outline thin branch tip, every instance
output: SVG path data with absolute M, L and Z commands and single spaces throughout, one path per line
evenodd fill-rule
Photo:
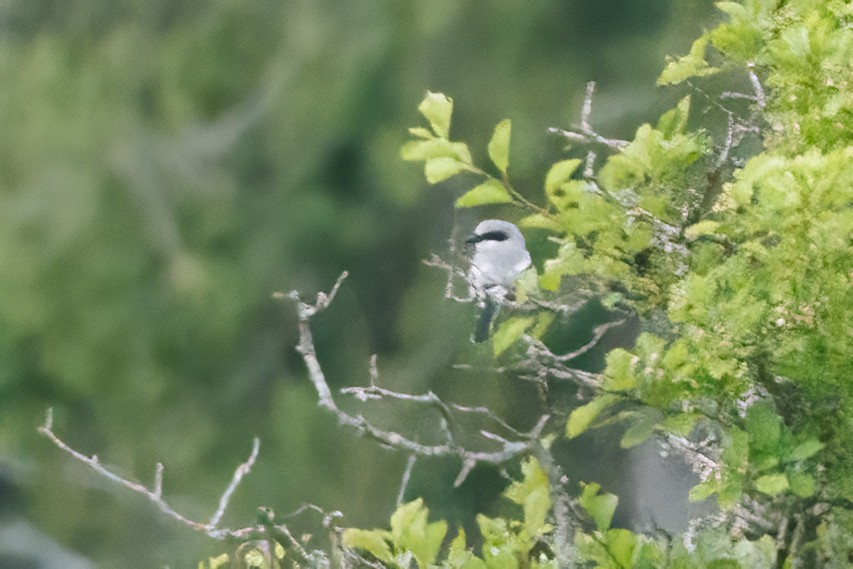
M 157 462 L 155 466 L 155 480 L 154 487 L 153 491 L 156 497 L 160 498 L 162 496 L 163 476 L 164 472 L 164 468 L 163 463 Z
M 249 458 L 236 468 L 231 481 L 221 496 L 218 507 L 208 523 L 207 526 L 211 528 L 215 528 L 223 516 L 233 494 L 241 482 L 243 477 L 249 473 L 257 458 L 259 453 L 260 441 L 259 437 L 254 437 L 252 448 Z
M 53 407 L 48 407 L 45 412 L 45 418 L 44 422 L 38 429 L 38 431 L 44 434 L 47 434 L 52 431 L 53 421 Z

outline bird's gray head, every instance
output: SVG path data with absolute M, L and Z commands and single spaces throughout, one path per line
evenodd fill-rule
M 467 241 L 473 249 L 469 279 L 476 290 L 482 290 L 497 286 L 506 289 L 511 289 L 519 275 L 531 265 L 531 259 L 526 247 L 524 238 L 518 227 L 507 221 L 490 219 L 483 221 L 478 225 Z

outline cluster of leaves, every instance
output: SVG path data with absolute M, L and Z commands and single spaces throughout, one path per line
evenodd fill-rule
M 546 213 L 536 213 L 522 220 L 523 226 L 547 228 L 566 238 L 556 258 L 546 262 L 541 284 L 547 290 L 556 290 L 562 276 L 583 274 L 597 276 L 603 280 L 617 282 L 647 309 L 666 303 L 667 291 L 684 266 L 684 247 L 675 241 L 677 225 L 682 221 L 684 209 L 697 207 L 703 197 L 692 185 L 700 171 L 701 157 L 708 153 L 709 138 L 703 131 L 687 132 L 686 128 L 690 107 L 690 98 L 685 96 L 676 107 L 663 115 L 656 126 L 645 124 L 638 129 L 634 139 L 624 150 L 610 157 L 598 173 L 597 179 L 572 179 L 581 161 L 574 159 L 556 163 L 546 176 L 545 191 L 551 209 Z
M 670 63 L 661 78 L 663 82 L 674 82 L 719 71 L 703 61 L 708 41 L 729 65 L 749 62 L 766 74 L 765 83 L 774 88 L 767 100 L 765 150 L 751 158 L 724 183 L 717 197 L 689 218 L 699 221 L 677 227 L 687 269 L 683 275 L 665 280 L 669 338 L 643 334 L 632 351 L 616 350 L 609 354 L 602 394 L 569 421 L 569 436 L 577 435 L 603 410 L 626 398 L 642 404 L 625 437 L 637 442 L 657 428 L 685 436 L 700 417 L 710 417 L 721 435 L 724 450 L 715 476 L 695 489 L 697 499 L 718 491 L 722 504 L 735 504 L 742 492 L 787 493 L 804 498 L 820 494 L 827 499 L 850 500 L 850 417 L 853 410 L 849 323 L 853 314 L 850 284 L 853 175 L 849 129 L 837 128 L 852 111 L 846 87 L 851 77 L 849 66 L 842 72 L 835 62 L 850 59 L 851 45 L 844 21 L 851 11 L 842 2 L 798 2 L 776 9 L 776 2 L 749 2 L 744 5 L 723 2 L 721 6 L 733 19 L 697 40 L 689 56 Z M 806 107 L 789 104 L 807 92 L 813 104 Z M 826 484 L 817 488 L 814 477 L 824 468 Z M 816 72 L 825 78 L 812 84 Z
M 266 542 L 248 541 L 241 544 L 233 554 L 224 553 L 199 562 L 198 569 L 224 569 L 234 567 L 239 567 L 247 569 L 279 569 L 283 564 L 286 554 L 285 550 L 278 542 Z
M 600 388 L 589 402 L 571 412 L 565 434 L 574 438 L 592 427 L 620 420 L 628 425 L 621 446 L 635 446 L 656 433 L 688 442 L 700 432 L 714 443 L 706 454 L 702 482 L 691 491 L 693 501 L 714 496 L 725 511 L 761 502 L 771 525 L 795 518 L 805 536 L 771 538 L 766 527 L 756 542 L 703 531 L 697 541 L 725 539 L 739 566 L 769 566 L 780 558 L 842 564 L 849 554 L 853 459 L 853 396 L 850 323 L 853 319 L 853 236 L 853 170 L 851 76 L 850 4 L 840 1 L 752 0 L 717 4 L 731 19 L 697 39 L 687 56 L 669 61 L 658 82 L 676 84 L 731 70 L 747 77 L 754 94 L 734 94 L 753 103 L 751 117 L 737 121 L 733 112 L 714 102 L 732 118 L 716 149 L 710 131 L 688 127 L 692 99 L 685 97 L 654 125 L 642 125 L 631 142 L 610 156 L 596 174 L 579 172 L 581 159 L 556 162 L 544 178 L 545 207 L 532 205 L 508 182 L 510 121 L 499 123 L 487 148 L 498 178 L 473 164 L 466 144 L 449 140 L 452 100 L 430 92 L 419 109 L 432 127 L 411 129 L 416 138 L 403 148 L 404 159 L 424 161 L 427 180 L 434 184 L 467 170 L 485 179 L 457 200 L 458 208 L 509 202 L 531 210 L 520 224 L 550 230 L 563 242 L 555 258 L 546 261 L 538 283 L 543 290 L 556 290 L 564 276 L 591 276 L 640 314 L 665 321 L 665 329 L 641 334 L 632 350 L 616 349 L 608 354 Z M 604 567 L 638 566 L 638 554 L 652 566 L 706 566 L 676 563 L 677 552 L 655 549 L 654 542 L 622 530 L 609 530 L 596 513 L 598 535 L 579 550 L 585 559 Z M 761 149 L 734 159 L 733 129 L 743 127 L 761 134 Z M 522 333 L 535 319 L 508 321 Z M 807 508 L 814 518 L 803 522 Z
M 346 529 L 343 534 L 343 545 L 357 551 L 390 567 L 411 567 L 413 560 L 420 569 L 439 567 L 446 569 L 516 569 L 520 567 L 556 569 L 558 565 L 549 539 L 552 528 L 546 518 L 552 506 L 547 476 L 535 458 L 522 463 L 522 479 L 509 486 L 503 495 L 520 509 L 517 519 L 492 518 L 479 514 L 477 521 L 482 540 L 479 555 L 469 548 L 464 530 L 458 529 L 444 556 L 439 556 L 440 546 L 447 537 L 448 527 L 444 521 L 428 522 L 429 511 L 420 499 L 401 505 L 391 517 L 389 530 Z M 689 548 L 683 541 L 647 536 L 610 526 L 619 500 L 614 494 L 601 493 L 599 484 L 581 484 L 578 504 L 585 523 L 574 532 L 573 546 L 578 561 L 587 566 L 611 569 L 672 567 L 682 569 L 705 567 L 727 567 L 772 568 L 776 558 L 776 550 L 772 539 L 767 536 L 754 540 L 743 538 L 732 540 L 721 530 L 706 531 Z
M 449 529 L 445 521 L 428 522 L 428 510 L 420 499 L 401 505 L 391 517 L 389 530 L 366 530 L 350 528 L 343 532 L 343 546 L 363 551 L 391 566 L 408 567 L 413 558 L 421 569 L 437 565 L 449 569 L 476 569 L 517 567 L 528 559 L 532 550 L 542 536 L 552 529 L 545 519 L 552 507 L 547 477 L 538 462 L 531 458 L 522 464 L 523 480 L 514 482 L 505 491 L 503 496 L 523 509 L 519 520 L 487 517 L 481 514 L 477 516 L 477 524 L 483 539 L 482 556 L 477 556 L 468 549 L 465 532 L 460 528 L 450 544 L 446 558 L 438 562 L 438 554 Z M 553 561 L 545 555 L 531 561 L 531 567 L 553 567 Z
M 484 180 L 456 200 L 456 207 L 471 207 L 487 204 L 511 203 L 515 200 L 527 203 L 521 195 L 516 192 L 508 182 L 509 150 L 511 123 L 508 119 L 498 124 L 488 145 L 488 155 L 503 178 L 498 179 L 474 165 L 471 153 L 466 143 L 448 139 L 453 108 L 453 100 L 441 93 L 428 92 L 418 109 L 429 122 L 430 128 L 414 127 L 408 131 L 417 138 L 406 143 L 401 150 L 403 160 L 424 162 L 424 174 L 429 183 L 436 184 L 463 172 L 474 173 Z

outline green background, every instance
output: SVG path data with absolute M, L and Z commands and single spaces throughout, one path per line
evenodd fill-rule
M 416 107 L 427 89 L 444 92 L 456 100 L 451 137 L 467 141 L 481 164 L 492 128 L 502 118 L 512 118 L 511 177 L 530 200 L 540 201 L 543 172 L 563 154 L 564 143 L 545 129 L 577 123 L 586 81 L 598 81 L 592 124 L 607 136 L 628 137 L 684 94 L 654 86 L 666 54 L 684 54 L 695 37 L 717 20 L 710 2 L 653 0 L 500 2 L 435 0 L 399 1 L 10 0 L 0 10 L 0 524 L 23 518 L 61 544 L 105 567 L 186 567 L 226 547 L 170 520 L 141 498 L 91 473 L 35 433 L 47 406 L 54 406 L 56 432 L 78 450 L 98 457 L 121 474 L 150 485 L 157 460 L 165 464 L 165 491 L 170 503 L 193 519 L 207 520 L 236 465 L 247 457 L 254 435 L 262 439 L 259 462 L 236 494 L 223 523 L 233 528 L 253 524 L 257 505 L 288 513 L 306 501 L 343 512 L 346 526 L 384 526 L 394 504 L 405 458 L 351 435 L 320 409 L 298 354 L 293 306 L 271 299 L 273 291 L 328 289 L 341 270 L 352 273 L 331 309 L 315 320 L 317 349 L 333 388 L 366 384 L 369 354 L 378 353 L 382 386 L 414 392 L 434 391 L 461 404 L 488 404 L 521 429 L 538 413 L 535 389 L 498 375 L 453 371 L 451 364 L 473 360 L 488 366 L 488 354 L 468 341 L 473 322 L 471 308 L 443 300 L 444 274 L 419 263 L 432 252 L 446 253 L 448 236 L 468 231 L 480 217 L 517 215 L 507 209 L 455 212 L 451 206 L 462 188 L 453 181 L 428 189 L 419 168 L 398 158 L 407 128 L 420 122 Z M 449 460 L 419 462 L 406 498 L 424 495 L 433 511 L 459 525 L 491 507 L 503 483 L 495 469 L 477 469 L 459 490 L 451 487 L 460 465 Z M 429 436 L 433 418 L 398 405 L 368 409 L 380 424 L 416 436 Z M 549 244 L 533 235 L 530 248 L 541 259 Z

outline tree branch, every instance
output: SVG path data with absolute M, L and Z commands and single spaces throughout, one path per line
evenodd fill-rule
M 457 267 L 443 260 L 437 254 L 432 254 L 429 259 L 422 260 L 422 263 L 427 266 L 443 269 L 447 272 L 447 280 L 445 290 L 445 298 L 453 300 L 457 302 L 468 303 L 473 302 L 475 298 L 468 282 L 466 273 Z M 454 278 L 459 278 L 463 280 L 468 287 L 468 295 L 464 297 L 459 296 L 454 293 Z
M 236 468 L 231 481 L 221 496 L 216 510 L 209 522 L 205 523 L 190 519 L 173 508 L 162 496 L 164 467 L 158 462 L 155 469 L 155 479 L 152 489 L 116 474 L 102 465 L 96 455 L 87 456 L 72 448 L 53 432 L 53 412 L 49 407 L 43 426 L 38 427 L 38 432 L 47 437 L 52 443 L 78 461 L 88 466 L 98 474 L 129 489 L 133 492 L 143 495 L 159 509 L 162 513 L 184 525 L 218 540 L 233 540 L 242 542 L 257 540 L 261 541 L 274 540 L 282 545 L 289 544 L 292 550 L 306 563 L 316 559 L 317 551 L 309 552 L 293 535 L 286 525 L 273 523 L 274 515 L 270 508 L 260 508 L 259 520 L 258 524 L 237 529 L 218 527 L 233 494 L 245 476 L 249 474 L 258 456 L 260 442 L 258 438 L 254 438 L 252 450 L 248 459 Z M 317 506 L 308 503 L 287 517 L 293 517 L 307 511 L 316 511 L 323 515 L 323 527 L 330 529 L 330 539 L 335 542 L 337 529 L 334 522 L 343 515 L 337 511 L 327 513 Z
M 43 426 L 38 427 L 38 432 L 44 435 L 58 447 L 102 476 L 148 498 L 162 513 L 183 524 L 216 539 L 222 539 L 239 535 L 256 533 L 260 528 L 244 528 L 240 530 L 233 530 L 217 527 L 233 494 L 245 475 L 249 473 L 258 455 L 260 442 L 258 438 L 254 439 L 251 453 L 248 459 L 237 467 L 231 481 L 220 498 L 218 508 L 209 522 L 205 523 L 192 520 L 177 511 L 162 498 L 162 486 L 164 467 L 158 462 L 155 469 L 155 481 L 152 489 L 118 475 L 103 466 L 99 461 L 97 455 L 87 456 L 75 450 L 57 436 L 53 430 L 53 415 L 52 408 L 48 408 Z
M 549 489 L 555 526 L 554 535 L 554 542 L 555 558 L 560 569 L 567 569 L 575 566 L 577 554 L 574 544 L 574 534 L 575 528 L 573 522 L 572 501 L 565 488 L 568 479 L 563 473 L 561 468 L 555 461 L 548 445 L 540 443 L 534 449 L 533 453 L 548 477 Z
M 407 460 L 406 466 L 402 478 L 396 502 L 397 507 L 401 506 L 404 501 L 405 495 L 410 479 L 412 471 L 417 460 L 417 455 L 410 455 Z
M 586 91 L 581 114 L 581 122 L 579 126 L 573 125 L 571 131 L 553 127 L 547 129 L 549 133 L 557 134 L 576 142 L 580 142 L 585 144 L 596 143 L 602 144 L 614 150 L 621 150 L 628 146 L 631 142 L 624 140 L 604 137 L 593 130 L 589 121 L 592 109 L 592 98 L 595 88 L 595 82 L 591 81 L 586 84 Z
M 329 294 L 318 293 L 314 304 L 304 302 L 297 291 L 292 291 L 286 296 L 295 301 L 298 319 L 299 339 L 296 349 L 303 359 L 318 397 L 318 404 L 337 418 L 339 424 L 348 428 L 387 447 L 419 457 L 458 456 L 463 462 L 463 473 L 470 469 L 467 465 L 479 463 L 500 464 L 524 454 L 528 454 L 543 430 L 549 416 L 543 416 L 529 432 L 521 433 L 510 427 L 509 431 L 520 440 L 498 439 L 481 430 L 481 435 L 490 440 L 501 443 L 498 451 L 476 451 L 467 449 L 457 443 L 450 427 L 455 422 L 453 411 L 482 414 L 497 420 L 496 415 L 481 407 L 465 407 L 446 403 L 432 392 L 421 395 L 399 393 L 376 386 L 375 359 L 371 365 L 371 386 L 344 388 L 343 392 L 353 394 L 363 401 L 375 398 L 386 397 L 435 406 L 442 416 L 439 426 L 447 441 L 440 444 L 428 444 L 419 442 L 394 431 L 378 428 L 362 415 L 352 415 L 341 409 L 335 401 L 316 353 L 310 322 L 313 316 L 328 307 L 347 274 L 343 272 Z M 464 476 L 460 473 L 457 483 L 464 481 Z M 497 419 L 502 426 L 509 427 L 506 423 Z M 274 297 L 281 298 L 285 296 L 279 293 Z
M 257 458 L 259 452 L 260 440 L 256 436 L 253 440 L 253 445 L 251 453 L 248 459 L 236 468 L 230 483 L 220 498 L 217 510 L 211 518 L 207 525 L 211 527 L 216 527 L 222 519 L 229 502 L 234 492 L 237 488 L 245 475 L 250 472 Z

